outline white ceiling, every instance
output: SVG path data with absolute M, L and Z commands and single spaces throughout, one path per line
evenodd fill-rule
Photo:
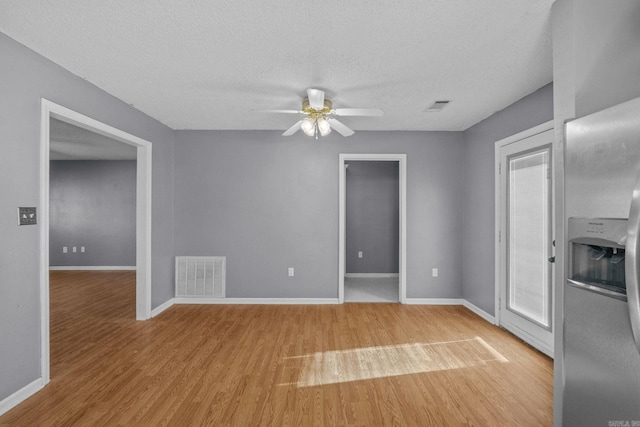
M 38 0 L 3 0 L 0 4 L 0 31 L 174 129 L 286 129 L 296 120 L 291 116 L 255 112 L 261 109 L 298 109 L 308 87 L 324 89 L 336 108 L 382 108 L 385 117 L 349 117 L 342 120 L 356 130 L 463 130 L 552 81 L 550 10 L 553 0 L 388 0 L 326 1 L 275 0 L 262 2 L 235 0 L 197 0 L 174 2 L 159 0 L 61 0 L 53 2 Z M 422 111 L 437 99 L 453 101 L 441 113 L 426 113 Z

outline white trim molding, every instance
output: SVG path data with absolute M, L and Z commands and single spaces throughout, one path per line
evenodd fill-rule
M 344 282 L 346 270 L 346 176 L 345 166 L 347 161 L 396 161 L 399 165 L 399 271 L 399 295 L 400 303 L 407 303 L 406 293 L 407 223 L 406 215 L 407 211 L 407 154 L 346 153 L 339 153 L 339 187 L 338 192 L 339 202 L 338 253 L 338 303 L 344 303 Z
M 399 277 L 399 273 L 345 273 L 344 277 L 347 278 L 397 278 Z
M 137 266 L 136 285 L 136 318 L 142 321 L 151 317 L 151 228 L 152 143 L 127 133 L 43 98 L 41 102 L 40 144 L 40 261 L 39 269 L 40 277 L 40 312 L 41 348 L 41 375 L 44 386 L 50 382 L 49 289 L 49 235 L 50 121 L 51 117 L 137 148 L 136 219 L 136 262 Z
M 419 305 L 463 305 L 464 299 L 446 298 L 406 298 L 406 304 Z
M 496 325 L 496 321 L 495 317 L 489 314 L 483 310 L 466 300 L 463 300 L 463 306 L 465 307 L 488 322 L 492 324 Z
M 151 316 L 152 318 L 157 316 L 175 304 L 175 299 L 172 298 L 164 303 L 155 308 L 151 310 Z
M 27 399 L 40 390 L 44 387 L 44 382 L 42 378 L 39 378 L 34 381 L 28 384 L 19 390 L 4 399 L 0 403 L 0 416 L 4 414 Z
M 92 271 L 136 271 L 138 267 L 134 266 L 50 266 L 48 270 L 55 271 L 66 271 L 75 270 Z
M 338 304 L 339 300 L 336 298 L 187 298 L 181 297 L 183 298 L 173 298 L 174 304 L 227 304 L 231 305 L 242 304 L 249 304 L 256 305 L 260 304 L 265 305 L 317 305 Z

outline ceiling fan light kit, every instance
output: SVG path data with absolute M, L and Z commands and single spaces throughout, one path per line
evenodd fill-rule
M 302 112 L 308 114 L 318 114 L 327 115 L 331 113 L 333 109 L 332 102 L 328 99 L 323 97 L 322 105 L 321 103 L 322 108 L 318 109 L 311 106 L 309 98 L 305 98 L 302 103 Z
M 314 136 L 315 132 L 316 123 L 315 119 L 309 117 L 305 119 L 304 119 L 300 125 L 301 128 L 306 135 L 310 136 Z
M 331 132 L 331 128 L 329 122 L 323 117 L 321 117 L 316 120 L 316 125 L 321 135 L 324 136 L 328 135 Z
M 282 113 L 292 113 L 305 114 L 307 117 L 297 122 L 281 135 L 288 136 L 295 134 L 300 128 L 307 135 L 318 139 L 318 135 L 325 136 L 333 130 L 346 137 L 354 134 L 354 131 L 335 118 L 334 116 L 381 116 L 385 113 L 379 109 L 348 108 L 344 109 L 334 109 L 331 101 L 325 97 L 324 91 L 318 89 L 308 88 L 307 93 L 308 97 L 303 100 L 301 110 L 268 110 L 265 112 Z

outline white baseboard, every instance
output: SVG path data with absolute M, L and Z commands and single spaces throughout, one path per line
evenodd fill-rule
M 172 298 L 159 306 L 151 310 L 151 318 L 155 317 L 161 313 L 175 304 L 175 300 L 176 299 Z
M 1 401 L 0 402 L 0 416 L 7 412 L 33 395 L 44 387 L 44 383 L 42 378 L 38 378 L 38 379 L 32 382 Z
M 339 303 L 338 298 L 192 298 L 178 297 L 173 299 L 174 304 L 258 304 L 281 305 L 293 305 L 297 304 L 304 305 L 312 305 L 337 304 Z
M 344 278 L 395 278 L 399 277 L 399 273 L 346 273 Z
M 50 266 L 48 270 L 90 270 L 88 271 L 95 270 L 115 270 L 134 271 L 137 269 L 136 266 Z
M 465 307 L 476 314 L 481 317 L 488 322 L 495 325 L 496 323 L 495 317 L 489 314 L 483 310 L 466 300 L 463 301 L 463 306 Z
M 421 305 L 462 305 L 464 300 L 463 299 L 433 298 L 406 298 L 405 302 L 406 304 Z

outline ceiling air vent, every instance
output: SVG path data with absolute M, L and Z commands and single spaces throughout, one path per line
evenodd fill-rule
M 447 100 L 439 100 L 441 101 L 436 101 L 431 105 L 424 110 L 424 112 L 439 112 L 444 108 L 451 102 Z

